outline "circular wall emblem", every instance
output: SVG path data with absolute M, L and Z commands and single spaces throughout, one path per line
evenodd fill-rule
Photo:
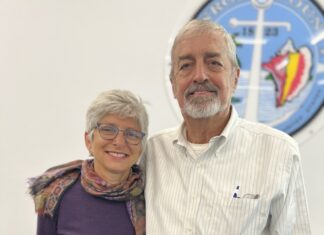
M 238 86 L 232 101 L 240 116 L 252 121 L 262 122 L 292 135 L 296 134 L 311 122 L 323 110 L 324 98 L 324 23 L 323 10 L 313 1 L 306 0 L 302 1 L 272 0 L 233 0 L 229 1 L 213 0 L 202 5 L 193 18 L 212 20 L 223 25 L 232 36 L 237 46 L 237 51 L 241 72 Z M 172 97 L 170 85 L 168 85 L 169 96 Z M 173 106 L 178 110 L 178 106 L 173 101 Z M 168 56 L 168 69 L 170 61 Z M 175 112 L 180 116 L 180 111 Z

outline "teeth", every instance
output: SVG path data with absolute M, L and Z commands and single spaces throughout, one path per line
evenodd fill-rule
M 193 94 L 199 93 L 197 94 L 206 93 L 210 91 L 200 90 L 199 91 L 195 91 Z
M 122 153 L 112 152 L 108 152 L 111 156 L 120 158 L 128 156 L 126 154 Z

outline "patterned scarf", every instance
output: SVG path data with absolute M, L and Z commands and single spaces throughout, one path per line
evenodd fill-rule
M 40 215 L 44 215 L 46 214 L 52 217 L 54 216 L 60 200 L 65 190 L 75 182 L 81 174 L 81 184 L 85 191 L 92 195 L 114 201 L 126 201 L 128 210 L 136 233 L 136 235 L 145 235 L 145 206 L 143 190 L 144 188 L 144 183 L 142 173 L 138 165 L 134 165 L 131 169 L 131 173 L 126 182 L 120 184 L 110 185 L 96 174 L 94 171 L 94 164 L 93 160 L 77 160 L 68 163 L 50 168 L 45 173 L 38 177 L 32 178 L 29 181 L 29 190 L 34 200 L 36 212 Z

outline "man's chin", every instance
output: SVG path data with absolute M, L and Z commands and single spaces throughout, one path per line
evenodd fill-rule
M 182 111 L 183 114 L 188 116 L 192 118 L 208 118 L 216 115 L 219 114 L 227 109 L 225 105 L 220 105 L 218 101 L 213 100 L 213 102 L 208 102 L 206 105 L 206 102 L 202 103 L 193 103 L 193 102 L 185 104 L 185 105 Z
M 189 117 L 198 119 L 201 118 L 208 118 L 213 116 L 219 113 L 220 109 L 212 108 L 214 109 L 203 107 L 205 108 L 199 107 L 201 108 L 186 107 L 183 111 L 184 114 L 189 116 Z

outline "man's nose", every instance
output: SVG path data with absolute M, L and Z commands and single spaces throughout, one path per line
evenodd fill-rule
M 198 82 L 202 82 L 208 79 L 208 77 L 206 69 L 203 63 L 197 63 L 196 68 L 195 66 L 194 81 Z

